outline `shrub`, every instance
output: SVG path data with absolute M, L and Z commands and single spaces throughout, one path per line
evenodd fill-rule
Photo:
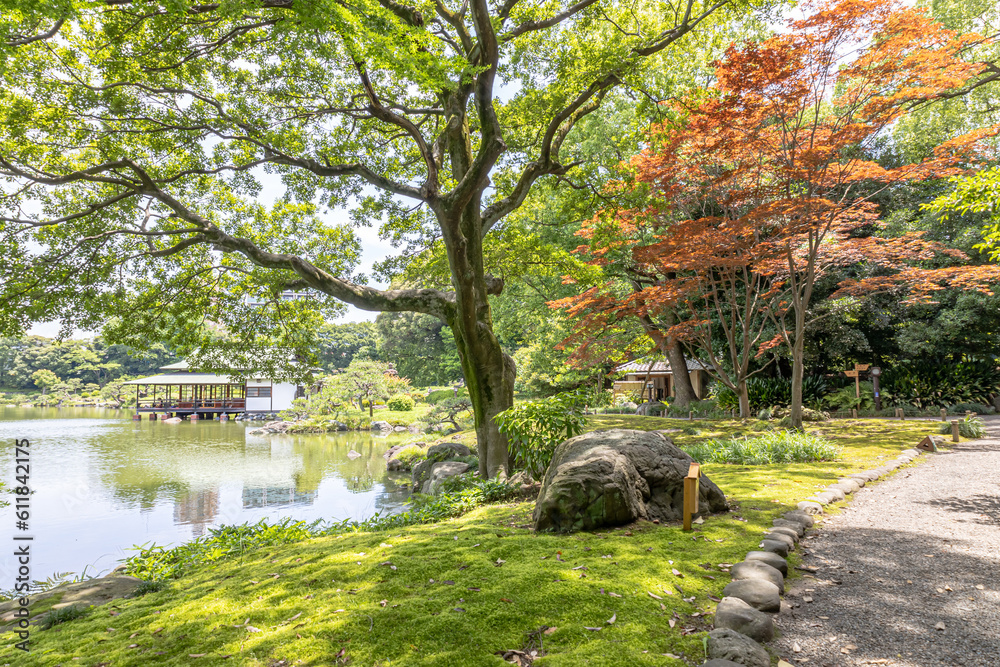
M 403 394 L 396 394 L 388 399 L 386 403 L 390 411 L 405 412 L 413 410 L 415 403 L 413 399 L 409 395 Z
M 972 412 L 980 415 L 987 414 L 992 414 L 996 411 L 992 406 L 976 403 L 959 403 L 948 407 L 948 414 L 964 414 L 967 412 Z
M 515 405 L 494 418 L 501 432 L 508 437 L 510 458 L 515 468 L 526 470 L 535 479 L 541 479 L 550 462 L 556 446 L 566 439 L 582 433 L 585 421 L 583 406 L 587 396 L 583 391 L 564 392 L 548 398 Z
M 964 420 L 959 420 L 959 432 L 961 436 L 970 439 L 976 439 L 984 437 L 986 433 L 983 421 L 978 416 L 966 416 Z M 949 422 L 941 423 L 939 432 L 943 434 L 950 434 L 952 426 Z
M 852 384 L 843 387 L 827 395 L 824 399 L 825 406 L 836 411 L 849 411 L 853 409 L 864 410 L 871 410 L 874 406 L 874 388 L 871 382 L 866 381 L 860 383 L 861 398 L 858 397 L 856 387 Z
M 723 463 L 745 465 L 762 465 L 776 463 L 784 463 L 838 460 L 841 451 L 828 440 L 819 436 L 789 431 L 777 431 L 754 437 L 732 438 L 726 440 L 716 439 L 682 448 L 696 460 L 702 463 Z
M 132 592 L 132 597 L 140 597 L 149 593 L 161 591 L 167 587 L 166 581 L 141 581 Z
M 451 388 L 433 391 L 428 394 L 426 401 L 430 404 L 437 404 L 447 399 L 468 397 L 468 393 L 464 387 L 460 387 L 457 392 L 457 397 L 455 390 Z
M 885 369 L 882 380 L 885 397 L 897 404 L 911 404 L 919 408 L 943 407 L 963 403 L 989 404 L 991 395 L 1000 394 L 1000 372 L 994 359 L 979 359 L 964 357 L 958 362 L 949 359 L 934 359 L 917 362 L 905 362 Z
M 86 607 L 75 605 L 71 606 L 65 607 L 53 610 L 46 615 L 41 624 L 42 629 L 49 629 L 56 625 L 88 615 L 89 611 Z

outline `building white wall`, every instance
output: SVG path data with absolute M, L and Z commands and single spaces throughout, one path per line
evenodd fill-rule
M 297 385 L 290 383 L 273 383 L 265 378 L 248 378 L 246 385 L 248 389 L 256 387 L 271 387 L 271 397 L 247 397 L 246 402 L 246 412 L 275 412 L 287 409 L 291 406 L 296 394 Z

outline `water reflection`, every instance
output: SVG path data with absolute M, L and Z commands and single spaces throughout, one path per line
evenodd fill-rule
M 80 571 L 86 564 L 103 571 L 112 568 L 130 546 L 144 543 L 173 544 L 205 534 L 213 526 L 286 517 L 307 520 L 365 519 L 373 514 L 400 511 L 408 500 L 408 476 L 387 473 L 382 455 L 389 446 L 413 436 L 383 436 L 364 433 L 251 437 L 245 424 L 207 421 L 172 425 L 146 421 L 132 422 L 130 414 L 88 409 L 0 409 L 0 439 L 29 438 L 32 442 L 32 524 L 37 547 L 33 575 L 41 579 L 56 571 Z M 13 482 L 13 450 L 0 449 L 0 474 L 7 483 Z M 14 525 L 8 509 L 0 511 L 0 536 L 9 533 Z M 5 587 L 12 561 L 0 558 L 0 588 Z M 361 455 L 355 458 L 347 456 L 351 449 Z

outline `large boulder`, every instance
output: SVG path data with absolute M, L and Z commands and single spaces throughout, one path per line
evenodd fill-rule
M 707 644 L 707 655 L 710 660 L 730 660 L 746 667 L 770 667 L 771 663 L 769 654 L 765 648 L 750 638 L 736 631 L 726 628 L 716 628 L 708 633 Z
M 372 421 L 370 427 L 372 431 L 376 431 L 376 430 L 385 432 L 392 431 L 393 429 L 392 425 L 387 422 L 388 421 Z
M 428 459 L 439 460 L 450 460 L 459 457 L 470 456 L 472 453 L 468 447 L 459 442 L 449 441 L 434 444 L 430 446 L 427 451 L 427 455 Z
M 463 474 L 469 470 L 470 466 L 466 463 L 455 461 L 436 462 L 431 466 L 429 478 L 423 485 L 421 491 L 426 494 L 437 495 L 441 490 L 442 485 L 446 479 Z
M 569 439 L 558 445 L 545 475 L 533 515 L 535 530 L 560 532 L 594 529 L 602 526 L 626 524 L 639 519 L 678 521 L 683 517 L 683 480 L 693 459 L 660 433 L 616 429 L 588 433 Z M 700 481 L 699 513 L 720 512 L 728 509 L 724 493 L 703 474 Z

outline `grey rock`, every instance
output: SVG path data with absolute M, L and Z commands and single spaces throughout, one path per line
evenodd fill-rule
M 831 485 L 824 490 L 824 493 L 829 493 L 833 494 L 835 501 L 842 501 L 846 499 L 847 492 L 842 488 L 840 488 L 835 484 Z
M 702 664 L 701 667 L 743 667 L 738 663 L 736 663 L 730 660 L 722 659 L 712 659 Z
M 734 662 L 745 667 L 770 667 L 770 657 L 766 649 L 752 639 L 743 634 L 727 628 L 717 628 L 708 633 L 707 646 L 707 655 L 710 660 L 726 660 Z
M 785 513 L 783 516 L 786 520 L 797 521 L 803 524 L 805 528 L 810 528 L 816 523 L 810 514 L 801 510 L 794 510 Z
M 723 596 L 738 598 L 757 610 L 768 612 L 779 612 L 781 600 L 779 589 L 772 582 L 761 580 L 746 579 L 728 583 L 723 592 Z M 739 631 L 739 628 L 731 628 Z M 721 627 L 732 627 L 727 625 Z
M 823 511 L 823 505 L 822 503 L 806 500 L 804 501 L 800 501 L 797 505 L 798 510 L 811 515 L 821 514 Z
M 763 562 L 779 571 L 783 576 L 787 576 L 788 572 L 788 565 L 786 559 L 772 552 L 758 551 L 749 551 L 745 557 L 745 561 L 758 561 Z
M 846 487 L 852 490 L 848 493 L 853 493 L 857 491 L 862 487 L 864 482 L 848 477 L 838 479 L 837 485 L 842 488 Z
M 394 445 L 387 450 L 383 455 L 383 458 L 387 460 L 387 461 L 391 459 L 396 452 L 403 448 L 403 445 Z
M 847 478 L 852 479 L 858 483 L 859 487 L 864 487 L 867 482 L 872 481 L 868 474 L 862 473 L 854 473 Z
M 819 501 L 825 504 L 829 504 L 838 501 L 838 494 L 828 490 L 824 490 L 824 491 L 816 494 L 811 498 L 814 500 Z M 839 499 L 843 499 L 843 494 L 841 493 Z
M 456 461 L 435 462 L 431 467 L 429 478 L 423 485 L 422 492 L 427 494 L 436 495 L 441 491 L 442 484 L 448 478 L 463 474 L 471 468 L 467 463 Z
M 403 432 L 407 431 L 407 427 L 405 426 L 400 425 L 393 427 L 393 431 L 398 432 Z
M 772 526 L 786 528 L 792 530 L 795 534 L 796 538 L 801 537 L 805 534 L 805 527 L 801 521 L 792 521 L 780 518 L 772 521 Z
M 411 476 L 412 488 L 413 492 L 421 492 L 425 483 L 429 480 L 431 468 L 436 462 L 429 459 L 425 459 L 415 464 L 412 469 Z
M 727 628 L 745 635 L 758 642 L 770 641 L 774 636 L 773 622 L 769 615 L 756 609 L 743 600 L 735 597 L 724 597 L 717 607 L 714 622 L 715 628 Z
M 574 531 L 628 523 L 640 519 L 678 521 L 682 518 L 683 500 L 683 481 L 693 459 L 660 433 L 618 429 L 591 432 L 567 440 L 557 446 L 545 475 L 533 514 L 535 529 L 539 531 Z M 703 474 L 699 484 L 699 513 L 718 512 L 728 509 L 724 493 Z
M 777 586 L 780 592 L 784 594 L 784 578 L 780 571 L 764 562 L 757 560 L 748 560 L 734 565 L 730 570 L 731 580 L 754 579 L 769 581 Z
M 921 454 L 920 450 L 910 448 L 912 449 L 903 450 L 902 454 L 907 455 L 913 457 L 917 457 Z
M 438 461 L 449 460 L 458 457 L 471 455 L 471 450 L 459 442 L 450 441 L 440 443 L 430 446 L 427 450 L 427 458 Z
M 371 430 L 392 431 L 393 427 L 386 421 L 373 421 L 371 424 Z
M 782 526 L 776 526 L 771 529 L 770 534 L 782 535 L 788 537 L 792 540 L 793 545 L 798 542 L 799 538 L 797 533 L 794 529 Z
M 760 549 L 777 554 L 783 557 L 787 557 L 792 548 L 787 541 L 775 539 L 763 539 L 759 544 Z

